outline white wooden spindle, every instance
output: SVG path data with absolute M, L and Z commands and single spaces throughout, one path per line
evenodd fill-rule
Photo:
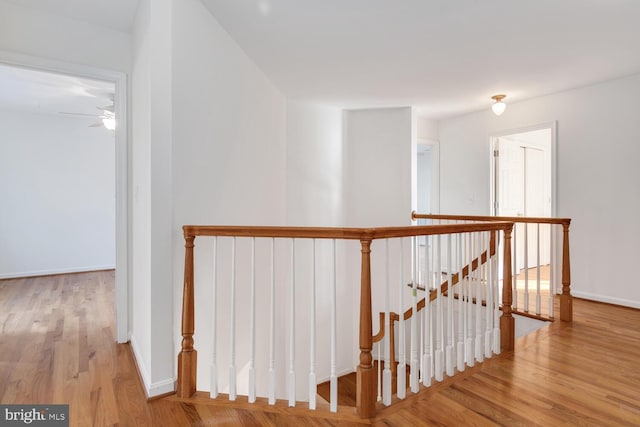
M 382 400 L 382 379 L 381 346 L 381 342 L 377 342 L 376 344 L 377 348 L 377 362 L 378 360 L 377 367 L 377 400 L 378 402 Z
M 463 245 L 464 235 L 458 233 L 457 238 L 457 254 L 458 286 L 457 313 L 458 317 L 457 330 L 457 347 L 456 351 L 457 363 L 457 369 L 461 372 L 465 370 L 464 355 L 464 325 L 463 308 L 465 283 L 463 273 L 464 264 L 463 253 Z
M 392 349 L 390 347 L 390 336 L 391 332 L 390 327 L 384 336 L 384 360 L 383 383 L 383 404 L 387 406 L 391 405 L 391 390 L 392 386 L 391 381 L 391 373 L 390 358 Z M 390 278 L 389 257 L 389 239 L 385 239 L 385 323 L 390 326 Z
M 475 291 L 476 298 L 475 307 L 475 325 L 476 329 L 475 348 L 475 356 L 477 361 L 482 362 L 484 359 L 484 353 L 482 343 L 483 336 L 482 321 L 482 290 L 483 286 L 482 281 L 482 274 L 481 253 L 483 245 L 482 244 L 482 233 L 477 233 L 475 241 L 475 256 L 477 260 Z
M 422 321 L 421 323 L 423 332 L 421 335 L 422 340 L 421 355 L 421 381 L 426 388 L 432 384 L 433 370 L 433 355 L 432 318 L 430 297 L 432 276 L 431 269 L 431 259 L 434 257 L 430 250 L 431 246 L 430 242 L 431 236 L 425 236 L 425 253 L 424 258 L 425 272 L 424 276 L 425 300 L 425 304 L 422 316 Z
M 295 375 L 295 278 L 295 238 L 291 240 L 291 267 L 290 278 L 291 282 L 290 297 L 290 320 L 289 335 L 290 333 L 289 342 L 289 369 L 288 380 L 289 378 L 288 387 L 289 394 L 288 405 L 290 407 L 294 407 L 296 402 L 295 383 L 296 380 Z
M 541 261 L 540 256 L 540 223 L 536 223 L 536 234 L 537 232 L 536 243 L 537 254 L 536 269 L 537 276 L 536 285 L 536 314 L 539 315 L 541 314 L 541 290 L 540 265 Z
M 523 248 L 524 256 L 524 299 L 523 303 L 524 305 L 524 309 L 527 313 L 529 310 L 529 271 L 528 248 L 528 232 L 529 224 L 525 222 L 524 227 L 524 250 Z
M 217 303 L 216 299 L 217 295 L 217 237 L 216 235 L 213 240 L 213 278 L 212 301 L 212 360 L 210 374 L 210 398 L 214 399 L 218 397 L 217 365 L 217 349 L 216 345 L 217 339 L 217 322 L 216 324 L 217 316 Z
M 418 375 L 418 368 L 419 364 L 418 355 L 418 347 L 417 349 L 418 339 L 417 292 L 417 279 L 418 275 L 417 256 L 417 237 L 412 235 L 411 239 L 412 279 L 412 307 L 410 347 L 411 356 L 410 375 L 410 387 L 412 392 L 416 394 L 419 390 Z
M 330 379 L 330 412 L 337 412 L 338 396 L 337 362 L 337 309 L 337 264 L 336 241 L 337 240 L 333 239 L 333 274 L 331 300 L 331 356 Z
M 447 238 L 447 277 L 448 281 L 447 300 L 447 344 L 445 354 L 445 358 L 446 372 L 448 376 L 454 376 L 454 331 L 453 318 L 454 320 L 453 305 L 454 294 L 453 283 L 452 242 L 452 236 L 450 233 Z
M 397 377 L 397 397 L 403 400 L 406 396 L 406 373 L 405 350 L 405 335 L 404 312 L 404 294 L 405 290 L 404 263 L 404 241 L 399 238 L 400 246 L 400 252 L 399 297 L 399 307 L 398 311 L 399 315 L 398 327 L 399 335 L 398 345 L 399 347 Z
M 518 296 L 517 279 L 518 275 L 517 264 L 517 229 L 519 224 L 515 223 L 513 228 L 512 239 L 512 276 L 513 285 L 512 298 L 512 306 L 514 310 L 520 308 L 518 301 Z
M 310 327 L 310 362 L 309 385 L 309 409 L 314 410 L 316 409 L 316 396 L 317 392 L 316 369 L 316 239 L 313 239 L 312 246 L 312 283 L 310 309 L 311 314 Z
M 442 276 L 442 254 L 441 235 L 437 235 L 437 257 L 434 261 L 435 265 L 435 280 L 434 284 L 436 288 L 436 323 L 437 329 L 435 333 L 436 337 L 435 354 L 435 369 L 434 376 L 437 381 L 443 381 L 444 365 L 444 317 L 442 303 L 442 294 L 441 290 Z
M 233 237 L 232 243 L 231 264 L 231 298 L 230 305 L 231 309 L 230 330 L 230 356 L 229 379 L 229 400 L 232 401 L 236 400 L 237 395 L 236 386 L 236 366 L 235 362 L 236 350 L 236 337 L 235 333 L 236 327 L 236 306 L 235 302 L 236 296 L 236 267 L 235 269 L 236 261 L 236 237 Z
M 252 237 L 251 244 L 251 258 L 250 299 L 251 310 L 250 317 L 250 349 L 249 374 L 249 379 L 248 402 L 251 403 L 255 403 L 256 399 L 256 384 L 255 361 L 255 350 L 256 328 L 256 323 L 255 316 L 256 318 L 255 283 L 255 237 Z
M 465 341 L 465 350 L 466 362 L 468 366 L 473 367 L 475 363 L 474 353 L 474 349 L 473 345 L 474 341 L 473 334 L 474 334 L 473 325 L 473 302 L 472 304 L 474 281 L 474 275 L 472 270 L 473 250 L 473 245 L 474 237 L 472 233 L 469 233 L 467 246 L 468 256 L 468 285 L 466 314 L 467 318 Z
M 549 261 L 549 300 L 548 304 L 549 308 L 549 317 L 552 318 L 554 317 L 554 298 L 555 292 L 554 264 L 555 260 L 554 239 L 553 230 L 554 232 L 554 225 L 549 223 L 549 246 L 550 244 L 549 253 L 550 254 Z
M 276 401 L 275 392 L 276 387 L 275 364 L 275 283 L 275 239 L 271 238 L 271 267 L 270 290 L 270 330 L 269 334 L 270 339 L 269 362 L 269 388 L 268 403 L 271 405 L 275 405 Z

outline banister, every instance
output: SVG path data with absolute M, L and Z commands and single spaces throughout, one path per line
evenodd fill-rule
M 183 226 L 184 237 L 211 236 L 225 236 L 275 238 L 306 238 L 360 240 L 372 240 L 386 238 L 406 237 L 420 235 L 454 234 L 470 232 L 502 230 L 512 225 L 512 221 L 494 221 L 489 223 L 485 222 L 461 224 L 453 224 L 418 226 L 383 227 L 369 228 L 317 227 L 292 227 L 270 226 L 215 226 L 187 225 Z
M 562 288 L 562 292 L 560 296 L 560 319 L 563 321 L 572 321 L 572 306 L 571 283 L 570 258 L 569 230 L 571 218 L 531 217 L 488 216 L 464 215 L 422 214 L 412 211 L 411 216 L 411 220 L 424 219 L 459 220 L 462 221 L 506 221 L 516 223 L 561 225 L 563 229 L 562 262 L 562 274 L 561 278 Z
M 570 224 L 571 218 L 534 217 L 527 217 L 495 216 L 463 215 L 430 214 L 422 214 L 412 211 L 411 216 L 411 220 L 424 219 L 458 220 L 465 221 L 501 221 L 523 223 L 559 224 Z
M 359 338 L 360 356 L 356 374 L 357 378 L 356 410 L 362 418 L 372 418 L 376 413 L 375 378 L 372 353 L 373 341 L 372 329 L 371 260 L 371 242 L 376 239 L 443 234 L 455 234 L 473 232 L 502 230 L 507 234 L 513 227 L 513 222 L 503 221 L 474 223 L 418 226 L 364 228 L 314 227 L 248 226 L 217 226 L 187 225 L 183 226 L 185 242 L 185 260 L 182 323 L 182 346 L 178 359 L 178 376 L 177 393 L 179 397 L 191 397 L 196 391 L 197 352 L 194 347 L 193 337 L 195 332 L 194 317 L 194 242 L 197 236 L 224 236 L 247 237 L 333 239 L 359 240 L 361 244 L 361 272 Z M 382 320 L 381 324 L 382 334 L 386 322 Z

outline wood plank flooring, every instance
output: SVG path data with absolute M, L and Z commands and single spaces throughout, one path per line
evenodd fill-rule
M 323 403 L 315 413 L 301 407 L 288 408 L 285 401 L 269 407 L 261 398 L 257 405 L 249 405 L 243 397 L 235 403 L 208 400 L 208 393 L 198 393 L 192 399 L 179 399 L 173 396 L 147 401 L 139 381 L 129 346 L 114 342 L 113 271 L 0 281 L 0 403 L 70 403 L 71 425 L 76 426 L 344 426 L 370 424 L 381 426 L 619 426 L 640 426 L 640 310 L 574 299 L 574 323 L 557 322 L 517 341 L 515 353 L 486 361 L 464 372 L 461 379 L 446 381 L 387 408 L 380 407 L 377 419 L 363 422 L 356 417 L 352 408 L 340 407 L 337 414 L 330 414 Z

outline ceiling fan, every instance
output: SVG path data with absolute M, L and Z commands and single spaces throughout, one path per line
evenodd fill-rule
M 82 117 L 93 117 L 101 120 L 90 125 L 87 127 L 103 127 L 109 130 L 115 130 L 116 126 L 115 115 L 115 110 L 114 105 L 113 98 L 111 98 L 111 104 L 107 106 L 101 107 L 96 107 L 101 113 L 92 114 L 88 113 L 59 112 L 59 114 Z

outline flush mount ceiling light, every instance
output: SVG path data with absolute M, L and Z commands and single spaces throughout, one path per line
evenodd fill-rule
M 492 106 L 492 111 L 498 116 L 499 116 L 504 112 L 506 108 L 506 104 L 501 101 L 507 96 L 503 94 L 499 94 L 501 95 L 495 95 L 490 98 L 495 100 L 495 102 Z

